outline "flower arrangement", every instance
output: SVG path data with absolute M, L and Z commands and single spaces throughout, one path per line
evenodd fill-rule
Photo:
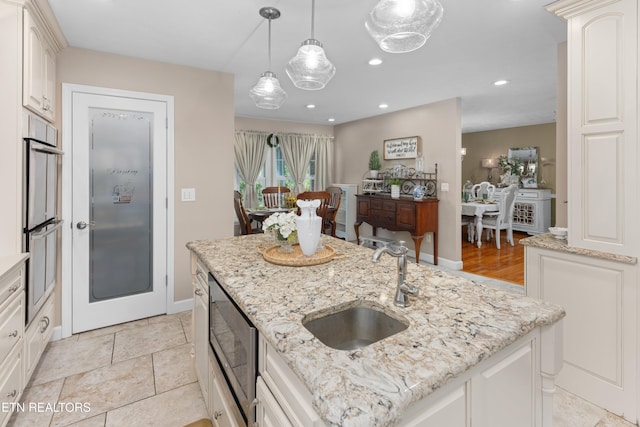
M 524 166 L 521 159 L 517 158 L 509 159 L 503 155 L 498 157 L 498 165 L 504 175 L 508 173 L 520 177 L 522 176 L 524 170 Z
M 263 231 L 268 232 L 272 232 L 278 240 L 293 243 L 297 242 L 297 229 L 296 218 L 297 216 L 295 212 L 278 212 L 269 216 L 263 223 Z

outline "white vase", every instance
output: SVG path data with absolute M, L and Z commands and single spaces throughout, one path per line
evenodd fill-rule
M 378 170 L 369 170 L 371 178 L 376 179 L 377 179 L 378 175 Z
M 297 200 L 297 204 L 301 210 L 301 215 L 296 218 L 298 241 L 303 254 L 307 256 L 312 256 L 317 250 L 320 239 L 321 228 L 323 219 L 316 214 L 316 210 L 320 205 L 320 200 Z
M 399 198 L 400 196 L 400 186 L 398 185 L 391 185 L 391 197 L 394 198 Z

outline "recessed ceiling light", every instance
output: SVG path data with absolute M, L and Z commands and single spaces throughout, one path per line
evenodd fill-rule
M 508 82 L 508 80 L 502 79 L 503 80 L 498 80 L 493 83 L 495 86 L 499 86 L 506 85 Z
M 335 118 L 329 118 L 328 121 L 331 122 L 335 122 Z
M 388 104 L 383 103 L 378 106 L 381 110 L 382 109 L 388 108 Z
M 316 107 L 316 105 L 314 104 L 310 104 L 306 105 L 306 108 L 311 109 L 317 108 Z
M 376 66 L 381 64 L 382 62 L 383 61 L 379 58 L 372 58 L 369 62 L 368 61 L 369 65 Z

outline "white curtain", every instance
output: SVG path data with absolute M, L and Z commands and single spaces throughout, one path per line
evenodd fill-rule
M 319 136 L 317 139 L 316 150 L 316 154 L 315 177 L 316 177 L 315 186 L 315 190 L 322 190 L 329 186 L 333 183 L 332 179 L 333 163 L 333 155 L 334 149 L 333 142 L 334 142 L 332 137 L 324 136 Z
M 234 148 L 235 154 L 235 164 L 240 175 L 246 184 L 245 191 L 245 206 L 249 208 L 258 207 L 258 200 L 255 186 L 258 177 L 265 160 L 267 145 L 266 143 L 267 133 L 263 132 L 249 131 L 236 131 Z
M 316 147 L 317 135 L 295 134 L 280 134 L 281 141 L 280 145 L 285 163 L 288 167 L 295 184 L 294 192 L 304 192 L 304 181 L 310 161 Z

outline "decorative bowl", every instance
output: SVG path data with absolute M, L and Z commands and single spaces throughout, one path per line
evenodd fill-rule
M 562 227 L 549 227 L 549 231 L 553 234 L 556 239 L 566 239 L 567 237 L 568 232 L 568 228 Z

